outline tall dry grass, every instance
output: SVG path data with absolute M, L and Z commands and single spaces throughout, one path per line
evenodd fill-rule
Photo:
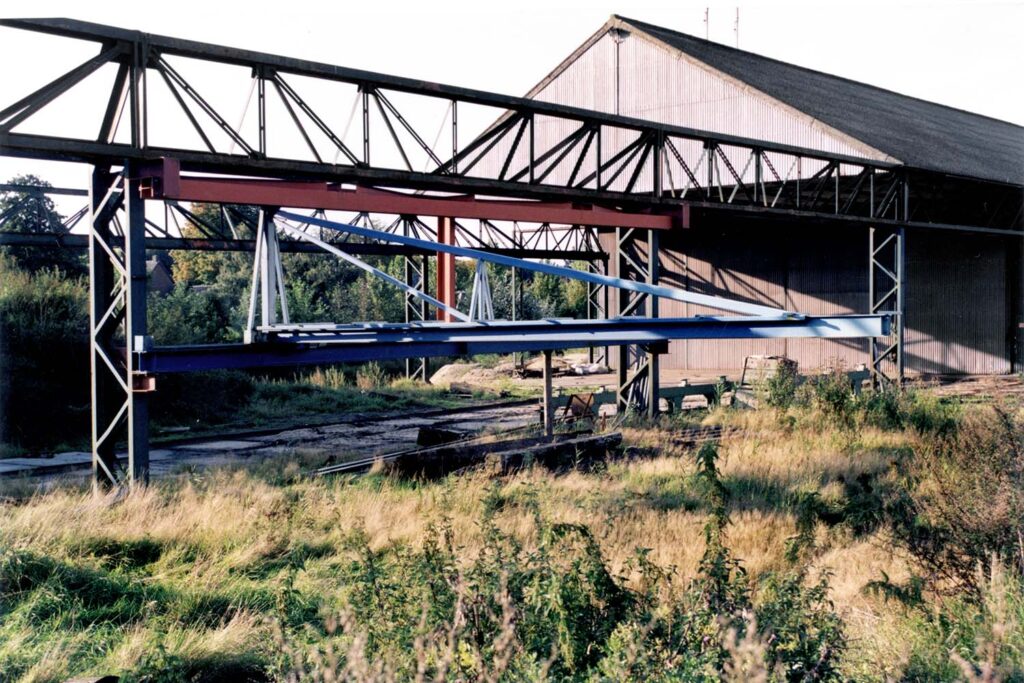
M 300 620 L 321 611 L 344 614 L 346 589 L 337 578 L 353 528 L 361 528 L 371 549 L 422 545 L 431 525 L 448 518 L 461 561 L 470 562 L 485 546 L 480 519 L 492 479 L 479 473 L 433 482 L 406 481 L 379 476 L 311 480 L 303 477 L 297 464 L 272 461 L 251 469 L 225 469 L 165 480 L 122 496 L 97 497 L 85 490 L 61 487 L 0 505 L 0 553 L 41 555 L 63 566 L 84 568 L 161 589 L 172 604 L 155 620 L 141 613 L 104 632 L 109 648 L 90 654 L 93 670 L 129 671 L 151 657 L 155 642 L 166 661 L 215 661 L 219 655 L 233 667 L 252 653 L 267 656 L 273 627 L 257 616 L 293 610 Z M 673 443 L 673 424 L 623 430 L 630 451 L 657 454 L 611 462 L 603 471 L 555 475 L 537 468 L 505 478 L 498 487 L 505 504 L 495 517 L 498 527 L 528 548 L 536 540 L 536 519 L 521 502 L 532 499 L 548 521 L 586 525 L 593 534 L 613 571 L 635 584 L 642 579 L 631 560 L 642 547 L 651 561 L 684 577 L 694 575 L 704 551 L 704 529 L 710 512 L 691 452 Z M 920 444 L 915 432 L 865 426 L 851 429 L 769 411 L 761 413 L 713 413 L 706 422 L 727 422 L 742 429 L 720 444 L 719 471 L 731 493 L 726 543 L 753 579 L 784 569 L 790 540 L 799 533 L 800 503 L 812 495 L 825 510 L 848 504 L 866 476 L 878 487 L 886 484 L 895 463 Z M 849 632 L 851 667 L 876 681 L 899 673 L 915 643 L 904 612 L 864 588 L 883 575 L 898 583 L 911 575 L 907 557 L 894 553 L 881 530 L 820 522 L 813 526 L 812 578 L 830 575 L 831 597 Z M 19 613 L 0 628 L 0 662 L 17 660 L 16 651 L 32 653 L 33 661 L 17 671 L 26 680 L 56 680 L 76 672 L 69 655 L 87 650 L 89 630 L 34 635 L 30 618 Z M 221 619 L 189 620 L 212 596 L 225 606 Z M 760 646 L 755 636 L 739 636 L 734 644 L 740 657 L 753 657 Z M 154 556 L 141 564 L 132 554 L 151 545 Z M 750 676 L 761 676 L 753 661 Z

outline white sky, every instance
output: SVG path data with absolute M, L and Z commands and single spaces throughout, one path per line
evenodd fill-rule
M 736 8 L 740 7 L 740 47 L 746 50 L 1024 125 L 1024 47 L 1024 1 L 859 0 L 855 2 L 751 2 L 732 0 L 677 0 L 673 2 L 584 0 L 518 0 L 504 3 L 390 0 L 324 3 L 305 0 L 234 2 L 182 0 L 175 2 L 83 2 L 38 0 L 31 4 L 30 16 L 63 16 L 169 35 L 521 96 L 615 12 L 703 37 L 705 7 L 710 7 L 710 39 L 730 45 L 735 43 L 733 25 Z M 1 29 L 0 38 L 0 107 L 96 52 L 92 46 L 84 53 L 52 39 L 45 43 L 24 32 Z M 0 181 L 22 172 L 35 172 L 57 185 L 86 186 L 83 168 L 0 158 Z M 0 10 L 5 15 L 24 10 L 28 2 Z M 24 68 L 12 68 L 12 58 Z

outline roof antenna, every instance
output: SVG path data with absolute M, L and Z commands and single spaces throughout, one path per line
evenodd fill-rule
M 706 7 L 704 16 L 705 32 L 705 39 L 709 41 L 709 9 L 710 8 Z
M 739 21 L 740 13 L 738 5 L 736 8 L 735 22 L 734 27 L 736 48 L 739 49 Z

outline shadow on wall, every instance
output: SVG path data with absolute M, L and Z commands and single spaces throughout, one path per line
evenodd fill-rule
M 866 228 L 788 229 L 768 228 L 756 225 L 731 228 L 678 230 L 661 235 L 660 283 L 705 294 L 728 297 L 818 315 L 866 312 L 868 305 L 868 234 Z M 992 237 L 918 232 L 908 234 L 906 304 L 907 312 L 906 365 L 908 372 L 936 374 L 994 374 L 1011 372 L 1009 333 L 1011 322 L 1007 282 L 1007 242 Z M 849 367 L 868 362 L 868 340 L 775 339 L 771 340 L 675 341 L 661 363 L 666 368 L 700 369 L 741 368 L 745 355 L 787 355 L 807 370 L 842 364 Z M 663 300 L 659 304 L 661 317 L 684 317 L 721 312 L 695 305 Z M 614 239 L 609 235 L 601 237 L 608 251 Z

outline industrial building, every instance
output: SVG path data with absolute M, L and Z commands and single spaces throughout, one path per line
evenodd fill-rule
M 615 15 L 529 92 L 529 98 L 672 125 L 899 164 L 906 170 L 909 189 L 907 222 L 938 225 L 906 231 L 904 364 L 909 373 L 966 374 L 1013 373 L 1023 369 L 1021 237 L 947 228 L 952 226 L 1020 229 L 1024 178 L 1024 127 L 804 68 Z M 864 312 L 869 300 L 868 227 L 779 220 L 727 213 L 694 228 L 673 230 L 660 236 L 659 282 L 706 294 L 724 295 L 815 314 Z M 809 369 L 841 363 L 850 366 L 868 362 L 868 340 L 773 339 L 769 340 L 675 340 L 661 357 L 662 366 L 698 370 L 737 368 L 749 354 L 785 354 Z M 688 317 L 706 312 L 693 304 L 662 302 L 661 317 Z M 539 126 L 538 138 L 561 139 L 565 127 Z M 614 236 L 605 230 L 601 240 L 606 252 L 614 252 Z M 638 179 L 638 189 L 651 188 L 649 172 Z M 737 174 L 750 183 L 752 169 Z

